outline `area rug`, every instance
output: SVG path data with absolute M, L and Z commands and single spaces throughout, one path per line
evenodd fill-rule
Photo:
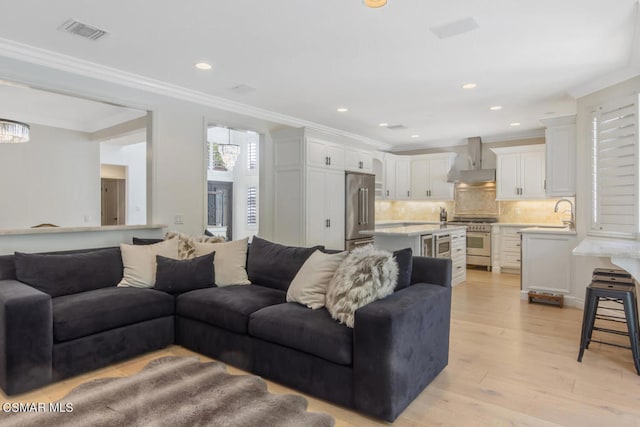
M 61 400 L 53 404 L 24 403 L 23 407 L 3 405 L 0 415 L 0 426 L 120 426 L 244 426 L 322 427 L 335 425 L 333 418 L 327 414 L 307 412 L 307 400 L 301 396 L 288 394 L 282 395 L 268 393 L 266 384 L 261 378 L 251 375 L 231 375 L 225 371 L 225 366 L 218 362 L 201 363 L 196 357 L 176 357 L 172 356 L 153 360 L 139 373 L 128 377 L 98 379 L 79 385 Z

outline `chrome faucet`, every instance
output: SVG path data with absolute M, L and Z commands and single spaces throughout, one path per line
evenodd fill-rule
M 565 198 L 561 198 L 563 199 L 558 200 L 555 205 L 554 212 L 557 213 L 559 204 L 564 201 L 565 202 L 569 203 L 570 207 L 570 212 L 571 216 L 570 221 L 568 225 L 570 229 L 575 229 L 575 224 L 574 207 L 573 202 L 570 200 Z M 563 223 L 565 222 L 564 220 Z

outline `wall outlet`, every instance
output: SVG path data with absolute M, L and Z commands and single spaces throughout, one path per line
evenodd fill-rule
M 182 214 L 175 214 L 174 219 L 174 224 L 184 224 L 184 215 Z
M 521 209 L 519 208 L 515 208 L 515 215 L 520 215 L 521 213 Z
M 90 223 L 91 221 L 91 216 L 89 215 L 84 215 L 83 219 L 84 221 L 84 223 Z

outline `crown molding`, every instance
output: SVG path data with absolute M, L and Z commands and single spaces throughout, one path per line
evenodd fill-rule
M 395 153 L 400 152 L 431 149 L 444 149 L 459 146 L 466 146 L 468 138 L 462 138 L 460 139 L 456 139 L 442 140 L 423 143 L 398 145 L 394 147 L 390 151 Z M 519 132 L 512 132 L 501 134 L 482 136 L 481 138 L 483 143 L 490 143 L 510 141 L 514 141 L 545 137 L 545 128 L 536 128 L 534 129 L 526 130 Z
M 367 137 L 313 122 L 212 95 L 118 69 L 99 64 L 78 58 L 6 39 L 0 37 L 0 55 L 6 57 L 70 73 L 88 78 L 95 79 L 152 93 L 244 115 L 276 123 L 294 127 L 307 127 L 331 135 L 346 137 L 377 149 L 388 149 L 393 148 L 391 144 L 381 142 Z

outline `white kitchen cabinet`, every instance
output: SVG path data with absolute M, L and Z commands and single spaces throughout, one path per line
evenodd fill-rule
M 306 246 L 322 245 L 331 249 L 343 249 L 345 237 L 345 176 L 343 172 L 337 171 L 330 171 L 317 168 L 308 168 L 306 188 L 306 238 L 305 242 Z
M 383 198 L 386 199 L 392 200 L 396 198 L 396 160 L 397 156 L 389 153 L 384 153 L 384 185 Z
M 466 281 L 466 230 L 451 231 L 451 248 L 452 270 L 452 285 L 456 285 L 465 281 Z
M 447 176 L 450 170 L 456 155 L 455 153 L 442 153 L 440 154 L 430 154 L 426 155 L 412 156 L 411 165 L 411 198 L 418 200 L 453 200 L 454 194 L 454 184 L 447 182 Z
M 546 194 L 550 197 L 556 197 L 575 196 L 576 192 L 576 115 L 540 120 L 546 127 L 545 133 L 546 157 Z
M 337 170 L 345 170 L 345 149 L 340 145 L 314 138 L 306 137 L 305 139 L 306 153 L 306 162 L 308 166 Z
M 395 199 L 409 199 L 411 196 L 411 159 L 407 156 L 397 156 L 395 163 L 396 166 L 395 171 Z
M 565 232 L 549 231 L 548 233 L 528 232 L 525 229 L 522 233 L 522 288 L 523 298 L 530 290 L 534 290 L 566 294 L 571 294 L 573 263 L 572 249 L 577 246 L 577 236 L 573 234 L 565 234 Z
M 371 151 L 364 150 L 360 149 L 350 148 L 345 148 L 345 169 L 350 171 L 359 172 L 371 173 L 373 170 L 373 156 Z
M 499 224 L 492 226 L 492 271 L 499 273 L 501 272 L 520 273 L 521 261 L 521 238 L 519 231 L 524 227 L 520 226 L 512 226 Z
M 496 200 L 546 199 L 545 184 L 545 144 L 531 145 L 495 148 L 490 149 L 496 154 Z
M 281 244 L 297 246 L 323 245 L 329 249 L 343 250 L 345 242 L 345 185 L 344 150 L 340 145 L 328 142 L 329 136 L 318 137 L 315 132 L 311 136 L 306 128 L 277 131 L 272 134 L 274 150 L 274 234 L 274 240 Z M 330 162 L 325 157 L 331 157 Z

